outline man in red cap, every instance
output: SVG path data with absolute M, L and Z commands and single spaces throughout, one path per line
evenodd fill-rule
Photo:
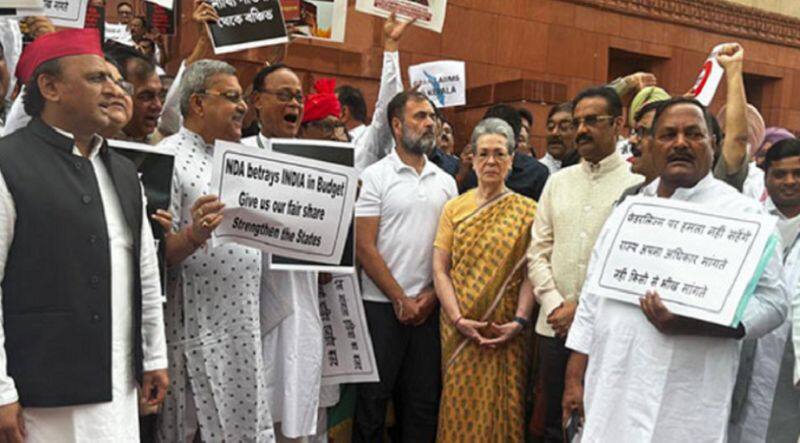
M 335 79 L 329 78 L 321 78 L 314 85 L 317 93 L 308 95 L 305 100 L 302 123 L 300 129 L 300 138 L 321 140 L 328 140 L 346 142 L 350 141 L 346 126 L 340 121 L 341 106 L 335 93 Z
M 157 260 L 150 226 L 145 215 L 141 188 L 134 164 L 110 149 L 98 133 L 108 127 L 117 94 L 111 73 L 102 56 L 97 30 L 70 30 L 41 36 L 25 49 L 17 67 L 17 77 L 26 82 L 25 111 L 34 118 L 26 127 L 0 140 L 0 259 L 2 314 L 3 321 L 0 336 L 0 434 L 4 441 L 139 441 L 137 380 L 150 404 L 156 404 L 162 400 L 167 384 L 167 365 Z

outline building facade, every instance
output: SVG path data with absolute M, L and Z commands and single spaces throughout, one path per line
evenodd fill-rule
M 455 125 L 458 143 L 465 144 L 470 129 L 481 116 L 489 104 L 500 101 L 527 107 L 535 114 L 533 141 L 540 153 L 544 145 L 544 123 L 548 106 L 569 99 L 584 87 L 605 83 L 619 76 L 641 70 L 653 72 L 662 86 L 673 94 L 682 94 L 691 88 L 702 64 L 712 47 L 719 43 L 737 41 L 745 48 L 745 80 L 749 101 L 761 110 L 768 126 L 781 126 L 800 133 L 800 2 L 773 0 L 449 0 L 444 30 L 441 34 L 414 27 L 402 41 L 400 58 L 406 77 L 408 65 L 444 59 L 465 60 L 467 70 L 468 102 L 466 106 L 447 110 L 446 115 Z M 346 36 L 343 45 L 298 40 L 290 46 L 285 62 L 300 72 L 307 89 L 318 76 L 335 76 L 339 84 L 349 84 L 362 88 L 371 108 L 377 93 L 381 65 L 382 19 L 355 11 L 354 0 L 349 1 Z M 171 43 L 184 56 L 190 52 L 196 37 L 196 27 L 190 25 L 192 0 L 177 0 L 182 24 L 180 32 Z M 268 49 L 258 49 L 230 55 L 247 83 L 272 51 Z M 717 110 L 724 95 L 723 83 L 711 108 Z M 116 1 L 110 0 L 108 15 L 113 20 Z

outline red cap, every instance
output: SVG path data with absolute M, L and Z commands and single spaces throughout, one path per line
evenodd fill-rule
M 104 57 L 100 43 L 100 37 L 98 29 L 70 29 L 57 32 L 49 33 L 37 38 L 24 49 L 17 64 L 15 74 L 22 83 L 27 83 L 36 68 L 45 62 L 66 56 L 81 55 L 96 55 L 100 57 Z
M 341 113 L 341 106 L 334 92 L 336 83 L 335 79 L 331 78 L 321 78 L 315 82 L 314 88 L 316 89 L 317 94 L 308 94 L 305 100 L 304 111 L 302 123 L 321 120 L 329 116 L 339 117 Z

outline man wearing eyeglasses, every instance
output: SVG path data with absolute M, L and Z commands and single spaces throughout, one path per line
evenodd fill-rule
M 170 441 L 269 441 L 274 438 L 263 375 L 259 295 L 262 257 L 259 250 L 231 244 L 213 248 L 206 244 L 212 232 L 222 221 L 223 204 L 210 190 L 212 162 L 215 139 L 237 142 L 241 139 L 242 122 L 247 108 L 234 67 L 220 61 L 201 60 L 188 67 L 181 80 L 180 106 L 184 124 L 178 133 L 163 140 L 158 146 L 171 148 L 176 153 L 172 184 L 171 211 L 173 218 L 173 234 L 166 239 L 166 260 L 172 271 L 166 307 L 167 342 L 171 346 L 170 369 L 173 379 L 159 423 L 160 441 Z
M 565 346 L 565 339 L 574 317 L 592 248 L 601 228 L 623 190 L 641 181 L 643 177 L 632 174 L 616 147 L 616 142 L 623 124 L 621 100 L 612 88 L 602 87 L 583 90 L 573 101 L 573 116 L 571 124 L 575 131 L 575 146 L 582 159 L 581 163 L 558 171 L 549 178 L 542 193 L 532 231 L 532 240 L 528 253 L 528 269 L 537 300 L 541 306 L 535 330 L 539 340 L 540 373 L 543 380 L 543 395 L 546 406 L 544 442 L 562 441 L 561 399 L 564 387 L 564 377 L 569 351 Z
M 572 115 L 573 107 L 572 102 L 565 102 L 553 106 L 549 111 L 546 126 L 547 133 L 546 140 L 546 153 L 539 161 L 547 167 L 551 174 L 552 174 L 563 168 L 576 164 L 580 161 L 580 157 L 575 148 L 575 129 L 572 124 Z

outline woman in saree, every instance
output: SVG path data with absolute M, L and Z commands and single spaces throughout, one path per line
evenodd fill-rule
M 524 438 L 525 339 L 520 333 L 529 322 L 534 300 L 530 284 L 526 277 L 525 255 L 536 207 L 535 202 L 506 188 L 505 180 L 511 168 L 515 138 L 512 128 L 501 119 L 489 118 L 480 122 L 473 131 L 470 145 L 474 155 L 473 167 L 478 178 L 478 187 L 448 202 L 443 210 L 434 244 L 433 267 L 435 288 L 441 305 L 440 326 L 441 330 L 443 389 L 440 404 L 437 441 L 522 442 Z

